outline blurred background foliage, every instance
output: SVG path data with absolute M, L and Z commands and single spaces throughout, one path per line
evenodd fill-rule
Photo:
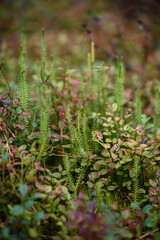
M 107 0 L 101 0 L 97 1 L 93 0 L 41 0 L 37 1 L 29 0 L 0 0 L 0 61 L 5 63 L 5 68 L 9 81 L 18 81 L 18 65 L 14 59 L 19 57 L 21 34 L 22 27 L 24 28 L 27 36 L 27 58 L 29 69 L 32 73 L 33 68 L 29 61 L 40 61 L 40 52 L 39 50 L 41 38 L 41 31 L 44 26 L 47 40 L 48 58 L 53 53 L 55 66 L 59 64 L 74 68 L 82 66 L 87 63 L 87 52 L 90 51 L 90 43 L 93 39 L 96 49 L 96 58 L 105 61 L 106 65 L 110 65 L 115 64 L 117 55 L 124 55 L 126 73 L 125 92 L 126 96 L 129 100 L 133 100 L 136 89 L 144 90 L 141 94 L 142 99 L 144 99 L 144 106 L 147 114 L 151 111 L 150 102 L 153 98 L 156 88 L 159 87 L 160 63 L 160 40 L 159 42 L 160 30 L 159 26 L 160 18 L 160 4 L 158 0 L 136 0 L 132 1 L 124 0 L 117 0 L 113 1 Z

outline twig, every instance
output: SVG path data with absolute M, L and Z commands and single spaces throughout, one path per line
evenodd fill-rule
M 0 65 L 0 71 L 1 71 L 4 78 L 7 83 L 8 87 L 9 87 L 9 91 L 11 92 L 11 89 L 8 81 L 2 69 L 2 68 L 4 65 L 2 62 Z M 10 93 L 8 93 L 9 97 L 10 97 L 11 101 L 13 100 L 10 94 Z
M 10 130 L 9 131 L 14 138 L 15 138 L 17 137 L 13 134 L 15 133 L 11 133 L 13 132 L 8 128 L 4 122 L 1 123 L 8 129 L 6 130 Z
M 13 158 L 13 154 L 11 152 L 7 138 L 4 132 L 3 133 L 3 134 L 7 143 L 6 144 L 6 148 L 8 151 L 11 157 Z M 9 160 L 9 162 L 10 162 L 10 161 Z
M 136 239 L 136 240 L 145 238 L 147 236 L 156 232 L 160 230 L 160 228 L 158 228 L 153 231 L 151 231 L 147 233 Z

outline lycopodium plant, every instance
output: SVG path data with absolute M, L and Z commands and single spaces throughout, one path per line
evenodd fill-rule
M 124 97 L 124 68 L 123 57 L 119 58 L 117 58 L 117 91 L 116 96 L 117 96 L 118 112 L 121 119 L 123 115 L 123 111 Z
M 37 68 L 36 75 L 38 83 L 40 83 L 41 79 L 41 69 L 39 61 L 37 64 Z M 42 86 L 39 84 L 38 88 L 39 92 L 39 98 L 38 105 L 40 102 L 40 108 L 42 105 L 43 100 L 42 95 Z
M 95 66 L 95 71 L 97 71 L 97 91 L 98 95 L 97 100 L 97 112 L 100 112 L 104 114 L 105 112 L 105 108 L 104 104 L 106 103 L 106 94 L 105 87 L 106 89 L 105 82 L 105 77 L 106 69 L 109 69 L 109 67 L 105 66 L 105 63 L 100 61 L 99 66 Z
M 67 107 L 66 114 L 69 126 L 69 131 L 71 136 L 72 146 L 74 147 L 75 144 L 77 147 L 77 144 L 74 143 L 77 143 L 78 139 L 78 134 L 76 128 L 73 123 L 72 120 L 70 110 L 70 104 L 68 101 Z M 77 149 L 79 153 L 79 147 L 81 146 L 78 146 L 78 148 L 76 147 L 76 151 Z M 78 145 L 81 145 L 79 143 L 78 141 Z
M 160 96 L 159 89 L 156 89 L 156 97 L 155 108 L 155 112 L 154 127 L 154 137 L 156 137 L 158 129 L 160 125 Z
M 90 76 L 91 82 L 89 86 L 90 91 L 93 92 L 93 90 L 95 79 L 94 69 L 95 59 L 95 45 L 93 41 L 92 40 L 90 47 L 90 52 L 88 52 L 87 57 L 88 69 L 88 73 L 89 73 L 92 75 Z
M 40 126 L 40 132 L 43 134 L 40 136 L 39 143 L 39 150 L 38 159 L 41 159 L 44 152 L 46 150 L 49 138 L 50 129 L 49 124 L 49 113 L 50 105 L 50 101 L 49 97 L 47 97 L 45 109 L 43 107 L 41 111 Z
M 80 85 L 81 99 L 83 103 L 83 109 L 85 109 L 85 103 L 86 99 L 85 94 L 85 88 L 84 81 L 82 76 L 80 76 L 79 79 Z
M 47 61 L 47 50 L 45 34 L 44 27 L 42 30 L 41 48 L 41 67 L 40 71 L 41 81 L 42 81 L 40 85 L 40 91 L 39 91 L 41 95 L 39 96 L 41 100 L 43 108 L 43 103 L 45 100 L 48 93 L 50 94 L 52 91 L 52 96 L 55 96 L 54 95 L 54 87 L 53 89 L 54 81 L 54 75 L 55 71 L 54 66 L 53 57 L 51 54 L 50 63 L 50 67 Z M 54 98 L 52 97 L 53 102 L 54 100 Z M 48 87 L 49 85 L 49 89 Z
M 75 186 L 71 172 L 71 168 L 69 159 L 67 153 L 64 158 L 64 166 L 67 173 L 67 176 L 69 188 L 73 191 L 75 190 Z
M 106 102 L 106 98 L 105 85 L 105 75 L 106 71 L 105 68 L 106 70 L 105 64 L 106 63 L 102 62 L 102 69 L 98 72 L 100 72 L 100 79 L 102 87 L 101 88 L 101 94 L 103 102 L 102 101 L 103 105 L 103 107 Z M 102 109 L 103 111 L 101 112 L 105 113 L 103 112 L 106 110 Z
M 138 160 L 138 158 L 139 157 L 135 156 L 132 168 L 133 168 L 134 172 L 133 185 L 132 190 L 133 188 L 132 197 L 132 201 L 133 203 L 137 203 L 139 198 L 138 190 L 140 186 L 139 180 L 140 168 Z
M 71 169 L 70 163 L 67 157 L 66 156 L 65 163 L 65 168 L 67 172 L 68 181 L 70 186 L 71 190 L 74 190 L 73 196 L 76 197 L 78 192 L 78 190 L 82 182 L 84 174 L 88 167 L 90 163 L 90 147 L 88 143 L 88 136 L 87 131 L 86 116 L 84 112 L 82 111 L 81 107 L 78 108 L 76 118 L 76 124 L 73 124 L 73 120 L 71 114 L 71 108 L 69 102 L 67 105 L 67 109 L 66 114 L 68 121 L 70 136 L 72 145 L 72 149 L 69 155 L 69 156 L 74 158 L 74 160 L 72 162 L 72 168 L 73 170 L 78 169 L 78 176 L 72 177 L 71 176 L 71 172 L 70 174 L 69 169 Z M 77 156 L 75 159 L 73 156 Z M 70 180 L 74 179 L 73 180 L 73 181 Z
M 88 159 L 90 155 L 90 153 L 89 148 L 87 131 L 86 120 L 86 116 L 84 112 L 82 110 L 80 106 L 77 111 L 76 121 L 76 125 L 73 124 L 73 121 L 71 115 L 71 110 L 70 103 L 67 104 L 67 108 L 66 115 L 68 120 L 69 130 L 70 133 L 73 150 L 74 153 L 79 155 L 81 157 L 85 155 Z
M 91 70 L 91 56 L 90 51 L 87 55 L 87 59 L 88 71 L 90 74 Z
M 53 86 L 54 86 L 54 82 L 55 72 L 54 62 L 53 55 L 51 55 L 50 66 L 50 73 L 51 77 L 50 81 Z
M 88 161 L 89 161 L 90 153 L 90 148 L 88 142 L 87 126 L 86 121 L 86 117 L 85 113 L 83 113 L 82 120 L 82 130 L 83 144 L 84 149 L 87 155 L 87 164 L 87 166 L 89 162 Z
M 139 123 L 140 125 L 141 119 L 141 106 L 140 95 L 139 90 L 137 90 L 136 95 L 136 127 Z
M 91 60 L 91 82 L 93 88 L 93 85 L 95 82 L 94 65 L 95 61 L 95 45 L 93 41 L 91 43 L 91 56 L 90 54 Z
M 26 36 L 24 28 L 22 29 L 21 38 L 21 42 L 23 50 L 23 55 L 25 60 L 27 50 L 26 49 Z
M 43 82 L 45 80 L 46 74 L 46 64 L 47 58 L 46 60 L 47 56 L 46 45 L 45 32 L 43 27 L 42 31 L 42 35 L 41 46 L 41 55 L 42 63 L 41 70 Z
M 50 76 L 49 74 L 48 76 L 47 69 L 47 54 L 46 41 L 44 27 L 42 30 L 41 48 L 41 75 L 42 85 L 40 85 L 40 89 L 41 95 L 40 97 L 42 102 L 43 104 L 43 102 L 46 98 L 46 92 L 47 90 L 45 85 L 43 84 L 46 83 Z
M 20 104 L 22 108 L 22 109 L 26 111 L 27 110 L 28 98 L 28 88 L 25 76 L 25 71 L 24 56 L 24 49 L 23 45 L 21 45 L 20 54 L 20 65 L 19 63 L 20 67 Z
M 91 63 L 94 64 L 95 60 L 95 45 L 93 41 L 91 43 Z
M 25 62 L 24 64 L 25 60 L 26 53 L 25 38 L 25 34 L 23 29 L 22 36 L 22 42 L 20 50 L 20 59 L 19 63 L 20 69 L 20 73 L 18 74 L 20 74 L 19 78 L 20 82 L 20 104 L 22 108 L 22 110 L 27 112 L 28 98 L 28 87 L 25 74 Z M 24 124 L 26 128 L 28 126 L 28 122 L 27 119 L 24 119 Z
M 71 172 L 71 166 L 70 161 L 68 155 L 65 155 L 64 161 L 64 165 L 67 175 L 68 184 L 70 189 L 73 193 L 72 196 L 73 198 L 77 198 L 78 192 L 78 190 L 82 182 L 85 171 L 85 167 L 83 166 L 80 167 L 80 170 L 78 176 L 74 177 L 73 176 Z

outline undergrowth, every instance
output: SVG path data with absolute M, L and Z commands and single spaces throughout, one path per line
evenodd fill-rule
M 160 180 L 159 164 L 160 156 L 160 137 L 159 133 L 160 111 L 160 104 L 159 89 L 155 89 L 155 110 L 150 117 L 143 113 L 143 102 L 141 98 L 141 91 L 137 90 L 133 104 L 126 104 L 125 85 L 125 67 L 123 57 L 118 57 L 114 66 L 109 66 L 105 63 L 95 59 L 95 44 L 91 41 L 91 47 L 87 57 L 88 65 L 81 69 L 69 69 L 66 62 L 60 67 L 56 67 L 54 63 L 54 56 L 51 54 L 51 60 L 48 64 L 46 46 L 45 33 L 43 28 L 41 46 L 41 63 L 33 63 L 32 80 L 27 79 L 27 64 L 26 38 L 23 29 L 19 66 L 19 84 L 18 91 L 11 90 L 1 64 L 2 77 L 6 80 L 6 91 L 0 95 L 0 179 L 0 208 L 1 212 L 0 229 L 0 239 L 7 239 L 83 239 L 145 239 L 159 239 L 160 219 Z M 111 70 L 114 75 L 114 84 L 116 90 L 112 97 L 112 103 L 108 105 L 108 75 Z

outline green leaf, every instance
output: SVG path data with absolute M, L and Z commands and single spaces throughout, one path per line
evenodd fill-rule
M 140 204 L 148 201 L 148 199 L 142 199 L 140 202 Z
M 136 210 L 140 210 L 140 206 L 139 208 L 138 204 L 134 203 L 131 203 L 131 207 L 135 209 Z
M 146 122 L 146 115 L 144 114 L 141 115 L 141 120 L 144 125 Z
M 21 194 L 21 196 L 25 197 L 27 195 L 28 191 L 28 186 L 25 184 L 21 184 L 18 189 L 20 194 Z
M 28 231 L 30 237 L 33 238 L 37 238 L 38 236 L 38 235 L 37 231 L 33 228 L 29 228 Z
M 31 221 L 31 219 L 27 218 L 23 218 L 22 223 L 22 224 L 26 225 L 30 225 Z
M 131 178 L 135 177 L 135 172 L 133 168 L 132 168 L 130 169 L 129 170 L 129 175 Z
M 103 184 L 101 182 L 97 182 L 96 185 L 98 189 L 102 188 Z
M 108 187 L 108 190 L 111 191 L 115 190 L 116 187 L 111 185 L 111 186 Z
M 36 193 L 34 194 L 33 194 L 31 198 L 34 200 L 35 199 L 37 199 L 41 197 L 41 194 L 40 193 Z
M 36 212 L 34 215 L 34 219 L 37 221 L 43 220 L 45 217 L 45 216 L 44 212 L 43 212 L 39 211 L 41 212 Z
M 154 207 L 153 206 L 148 204 L 148 205 L 145 206 L 142 211 L 144 214 L 149 214 L 150 210 Z
M 144 129 L 146 130 L 154 127 L 154 125 L 153 124 L 149 124 L 145 126 Z
M 150 179 L 149 180 L 149 184 L 150 182 L 151 186 L 156 186 L 157 184 L 154 180 Z
M 121 163 L 119 161 L 115 166 L 115 167 L 117 170 L 120 166 L 121 168 Z M 123 173 L 119 171 L 117 174 L 120 175 L 124 175 L 123 174 Z M 121 173 L 122 173 L 122 174 L 121 174 Z
M 117 103 L 113 103 L 112 106 L 112 111 L 115 112 L 116 112 L 117 108 L 118 108 Z
M 12 213 L 15 217 L 16 216 L 23 214 L 24 210 L 25 210 L 23 206 L 19 205 L 15 205 L 12 209 Z
M 56 178 L 60 178 L 61 175 L 60 174 L 55 172 L 56 173 L 51 174 Z
M 27 210 L 31 209 L 34 204 L 34 201 L 32 200 L 28 200 L 27 203 L 26 201 L 24 205 Z
M 7 151 L 3 154 L 2 155 L 2 159 L 3 161 L 7 161 L 9 155 Z
M 143 124 L 145 124 L 149 121 L 151 117 L 149 117 L 147 118 L 145 114 L 142 114 L 141 116 L 141 120 Z
M 48 193 L 52 191 L 52 187 L 50 186 L 46 186 L 45 188 L 45 192 Z
M 67 199 L 70 199 L 71 197 L 66 186 L 63 186 L 62 189 L 63 193 L 66 195 Z
M 101 175 L 103 175 L 107 173 L 109 171 L 107 169 L 103 169 L 101 170 L 100 171 Z
M 18 149 L 19 153 L 20 152 L 24 151 L 27 147 L 27 145 L 21 145 Z
M 151 227 L 153 227 L 153 219 L 151 218 L 147 218 L 146 220 L 145 218 L 144 225 L 145 226 L 146 226 L 150 228 Z

